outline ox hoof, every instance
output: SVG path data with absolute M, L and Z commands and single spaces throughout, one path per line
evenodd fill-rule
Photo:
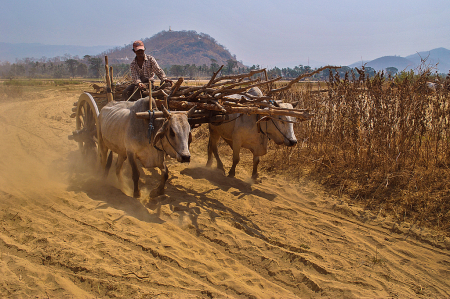
M 251 178 L 253 183 L 257 184 L 262 183 L 262 180 L 260 178 L 256 177 L 251 176 L 253 177 Z
M 157 189 L 153 189 L 150 193 L 150 198 L 155 198 L 159 196 L 164 195 L 164 190 Z
M 133 193 L 133 197 L 135 198 L 139 198 L 141 194 L 140 191 L 136 191 Z
M 230 178 L 234 178 L 235 176 L 235 174 L 233 173 L 229 173 L 228 176 Z

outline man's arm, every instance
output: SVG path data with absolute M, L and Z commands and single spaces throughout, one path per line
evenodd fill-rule
M 151 56 L 150 61 L 151 64 L 152 70 L 158 77 L 161 81 L 171 81 L 166 76 L 164 71 L 158 64 L 155 58 Z

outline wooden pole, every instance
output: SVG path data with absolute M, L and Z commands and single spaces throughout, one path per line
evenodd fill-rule
M 308 111 L 297 109 L 272 108 L 266 109 L 261 109 L 257 107 L 230 106 L 225 106 L 227 105 L 220 106 L 213 104 L 188 102 L 184 101 L 172 101 L 171 103 L 172 109 L 180 109 L 187 110 L 195 106 L 198 109 L 202 109 L 216 111 L 227 114 L 236 113 L 249 114 L 257 114 L 267 116 L 274 116 L 278 115 L 291 116 L 297 118 L 298 121 L 306 121 L 311 119 L 315 114 Z M 149 114 L 146 112 L 137 112 L 136 115 L 137 118 L 149 118 Z
M 107 98 L 108 102 L 109 102 L 113 101 L 113 97 L 111 87 L 111 82 L 109 70 L 108 60 L 108 56 L 105 56 L 105 69 L 106 73 L 105 76 L 107 87 L 107 92 L 106 90 Z
M 269 80 L 268 77 L 267 71 L 264 67 L 264 71 L 265 79 L 267 82 L 267 86 L 268 92 L 269 94 L 271 90 L 270 83 L 267 81 Z
M 109 67 L 110 73 L 110 79 L 111 83 L 111 87 L 112 89 L 114 85 L 113 82 L 113 67 L 111 66 Z

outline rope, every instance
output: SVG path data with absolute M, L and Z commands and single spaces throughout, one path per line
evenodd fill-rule
M 151 139 L 154 128 L 155 128 L 153 124 L 154 116 L 154 111 L 152 111 L 148 110 L 149 116 L 149 121 L 148 132 L 149 144 L 151 144 Z
M 166 134 L 165 135 L 166 139 L 171 146 L 177 154 L 181 157 L 182 157 L 182 156 L 172 144 Z M 162 139 L 161 141 L 161 145 L 163 146 Z M 165 149 L 164 152 L 166 152 Z M 164 150 L 164 147 L 163 148 Z
M 244 114 L 239 114 L 238 116 L 233 119 L 226 120 L 224 121 L 216 122 L 212 123 L 214 122 L 210 122 L 210 124 L 215 126 L 222 125 L 222 124 L 231 122 L 238 119 L 239 118 Z M 227 117 L 229 116 L 227 115 L 226 115 Z
M 134 91 L 131 95 L 126 101 L 129 101 L 133 96 L 139 88 L 138 86 L 137 86 Z
M 285 134 L 280 130 L 274 121 L 272 117 L 271 120 L 275 127 L 280 133 L 284 138 L 289 140 Z M 266 123 L 266 132 L 263 131 L 261 127 L 261 130 L 262 134 L 266 136 L 267 136 L 267 139 L 268 137 L 270 141 L 270 138 L 267 133 L 268 127 L 267 121 Z M 277 120 L 279 120 L 278 118 Z M 281 119 L 280 121 L 282 121 Z
M 182 157 L 182 156 L 173 145 L 170 141 L 169 138 L 168 139 L 166 132 L 164 135 L 169 144 L 177 154 L 181 157 Z M 162 148 L 163 149 L 157 148 L 159 147 L 154 146 L 156 150 L 162 151 L 166 154 L 168 153 L 166 152 L 162 141 L 162 137 L 160 140 Z

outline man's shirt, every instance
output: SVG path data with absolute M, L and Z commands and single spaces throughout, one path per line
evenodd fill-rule
M 131 62 L 130 66 L 130 70 L 133 83 L 137 84 L 141 82 L 141 77 L 149 78 L 149 80 L 153 80 L 155 74 L 162 80 L 168 79 L 167 78 L 163 70 L 159 66 L 155 58 L 151 56 L 146 54 L 144 60 L 142 68 L 140 68 L 137 62 L 136 58 Z

